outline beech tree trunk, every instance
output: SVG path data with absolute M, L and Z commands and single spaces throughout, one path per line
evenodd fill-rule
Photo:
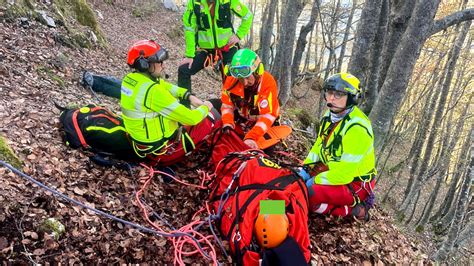
M 429 134 L 423 158 L 420 163 L 420 168 L 419 175 L 425 177 L 424 179 L 420 178 L 415 179 L 410 191 L 407 196 L 402 208 L 407 206 L 410 202 L 410 200 L 414 194 L 419 192 L 428 177 L 427 171 L 434 145 L 435 138 L 437 137 L 437 130 L 443 117 L 443 114 L 453 75 L 455 66 L 463 44 L 467 35 L 468 30 L 471 24 L 471 21 L 467 21 L 463 26 L 457 37 L 449 58 L 445 72 L 446 71 L 437 108 L 433 116 L 433 131 Z
M 416 3 L 416 1 L 407 1 L 391 0 L 390 3 L 391 8 L 390 17 L 388 24 L 388 33 L 385 40 L 382 55 L 384 59 L 381 66 L 379 78 L 377 82 L 379 90 L 382 86 L 384 81 L 389 67 L 398 46 L 407 27 Z
M 352 52 L 350 60 L 348 64 L 348 71 L 360 79 L 362 86 L 365 86 L 368 75 L 370 63 L 370 49 L 374 42 L 379 24 L 379 17 L 382 7 L 383 1 L 375 0 L 366 0 L 363 10 L 362 9 L 360 20 L 357 27 L 355 40 L 353 44 Z
M 381 0 L 382 4 L 380 13 L 379 18 L 378 27 L 375 38 L 378 41 L 374 43 L 371 54 L 370 63 L 370 71 L 368 75 L 368 80 L 365 87 L 362 87 L 363 91 L 363 102 L 361 108 L 365 114 L 369 114 L 378 95 L 378 81 L 380 77 L 380 70 L 382 62 L 382 53 L 384 40 L 386 36 L 387 25 L 388 21 L 388 0 Z
M 369 117 L 373 123 L 375 139 L 375 145 L 377 149 L 382 146 L 392 123 L 394 116 L 399 108 L 402 100 L 405 95 L 408 83 L 413 71 L 415 63 L 420 53 L 421 48 L 428 37 L 442 29 L 466 20 L 470 20 L 474 18 L 474 9 L 461 11 L 457 12 L 434 22 L 434 16 L 438 8 L 440 0 L 419 0 L 416 4 L 411 18 L 399 45 L 391 62 L 378 97 L 371 112 Z
M 278 4 L 278 0 L 270 0 L 265 13 L 264 12 L 265 21 L 262 25 L 260 33 L 260 54 L 261 60 L 267 67 L 270 67 L 270 50 L 272 37 L 273 33 L 275 16 L 276 10 Z
M 281 105 L 284 106 L 288 100 L 290 95 L 291 81 L 291 67 L 293 55 L 296 27 L 297 21 L 304 7 L 303 0 L 292 0 L 287 2 L 284 15 L 282 19 L 282 25 L 283 29 L 280 33 L 280 38 L 277 47 L 277 52 L 275 58 L 275 62 L 272 68 L 272 73 L 279 84 L 279 97 Z
M 308 34 L 314 27 L 317 15 L 318 6 L 320 5 L 319 0 L 315 0 L 312 7 L 309 20 L 307 24 L 301 27 L 300 33 L 297 42 L 293 59 L 293 62 L 291 68 L 291 86 L 293 86 L 297 75 L 299 71 L 301 63 L 303 52 L 307 43 L 306 39 Z
M 339 10 L 340 6 L 340 0 L 336 0 L 331 17 L 331 22 L 329 28 L 330 29 L 326 32 L 326 36 L 327 38 L 325 43 L 326 49 L 330 50 L 329 51 L 328 60 L 327 59 L 326 67 L 324 73 L 324 80 L 326 80 L 331 72 L 333 72 L 334 65 L 336 64 L 335 59 L 335 52 L 336 46 L 335 41 L 335 32 L 337 27 Z
M 443 243 L 441 247 L 435 255 L 435 259 L 438 261 L 446 261 L 446 260 L 454 245 L 459 234 L 464 216 L 471 196 L 470 191 L 471 186 L 474 179 L 474 156 L 473 151 L 474 141 L 473 143 L 474 135 L 474 128 L 471 128 L 470 135 L 470 142 L 471 146 L 469 154 L 470 154 L 470 161 L 468 171 L 463 183 L 459 200 L 456 207 L 455 214 L 455 218 L 450 228 L 448 233 L 447 238 Z

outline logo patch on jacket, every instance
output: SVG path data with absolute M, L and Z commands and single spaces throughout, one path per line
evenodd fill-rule
M 260 106 L 260 108 L 264 108 L 268 107 L 268 100 L 264 99 L 266 100 L 261 101 Z

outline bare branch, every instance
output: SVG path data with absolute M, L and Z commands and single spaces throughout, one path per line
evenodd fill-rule
M 440 31 L 444 30 L 453 25 L 455 25 L 464 21 L 470 20 L 474 20 L 474 8 L 469 8 L 471 9 L 467 9 L 456 12 L 438 20 L 434 21 L 431 31 L 431 32 L 430 36 Z

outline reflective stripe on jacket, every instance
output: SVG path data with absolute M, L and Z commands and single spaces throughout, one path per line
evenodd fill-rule
M 245 135 L 245 139 L 251 139 L 256 141 L 266 133 L 280 114 L 280 108 L 278 98 L 278 94 L 277 83 L 271 74 L 266 71 L 261 77 L 256 92 L 250 100 L 246 101 L 244 93 L 244 86 L 235 78 L 230 76 L 226 78 L 224 83 L 221 97 L 222 99 L 222 106 L 221 108 L 223 124 L 235 125 L 234 116 L 234 110 L 238 110 L 239 114 L 245 119 L 256 122 L 251 130 Z
M 236 34 L 239 39 L 243 39 L 249 32 L 252 24 L 253 16 L 246 5 L 237 0 L 216 0 L 214 7 L 214 20 L 212 17 L 207 0 L 189 0 L 186 10 L 183 15 L 183 19 L 186 47 L 185 56 L 191 58 L 195 57 L 196 46 L 203 49 L 212 49 L 224 47 L 228 42 L 234 31 L 233 29 L 231 13 L 236 14 L 241 20 L 241 24 L 237 30 Z
M 357 106 L 348 114 L 339 122 L 331 127 L 330 114 L 328 110 L 322 118 L 317 139 L 304 162 L 305 164 L 309 164 L 321 161 L 330 169 L 315 176 L 315 184 L 332 185 L 341 185 L 351 183 L 355 177 L 363 176 L 372 173 L 375 168 L 375 158 L 373 142 L 374 140 L 373 132 L 370 121 L 364 113 Z
M 156 80 L 142 73 L 134 72 L 125 76 L 122 82 L 121 95 L 121 100 L 122 116 L 126 130 L 135 141 L 145 143 L 155 143 L 162 140 L 164 146 L 169 138 L 171 138 L 179 127 L 179 123 L 186 125 L 196 125 L 206 117 L 208 113 L 208 107 L 204 105 L 192 110 L 180 104 L 178 99 L 185 97 L 187 90 L 171 84 L 161 79 Z

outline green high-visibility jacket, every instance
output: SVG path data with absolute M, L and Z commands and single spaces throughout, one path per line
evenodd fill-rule
M 183 19 L 186 47 L 185 56 L 191 58 L 195 57 L 196 46 L 203 49 L 214 49 L 224 47 L 234 32 L 232 22 L 231 13 L 235 14 L 242 20 L 236 34 L 239 39 L 243 39 L 249 32 L 252 24 L 253 16 L 246 5 L 237 0 L 215 0 L 214 12 L 214 19 L 212 18 L 207 0 L 189 0 L 186 11 L 184 12 Z
M 316 141 L 304 162 L 306 164 L 321 162 L 325 164 L 330 170 L 320 173 L 314 179 L 316 184 L 331 185 L 342 185 L 352 183 L 354 178 L 370 174 L 375 173 L 374 136 L 370 120 L 356 105 L 354 109 L 335 125 L 331 123 L 329 110 L 326 112 L 321 121 L 317 140 Z
M 138 142 L 150 144 L 160 142 L 161 147 L 165 146 L 169 140 L 180 127 L 179 123 L 186 125 L 195 125 L 202 121 L 208 114 L 208 107 L 203 105 L 193 110 L 189 109 L 180 103 L 178 99 L 182 99 L 188 97 L 187 90 L 171 84 L 161 79 L 155 79 L 147 74 L 136 72 L 132 72 L 125 76 L 122 82 L 121 95 L 121 102 L 122 116 L 126 130 L 130 135 L 132 139 Z

